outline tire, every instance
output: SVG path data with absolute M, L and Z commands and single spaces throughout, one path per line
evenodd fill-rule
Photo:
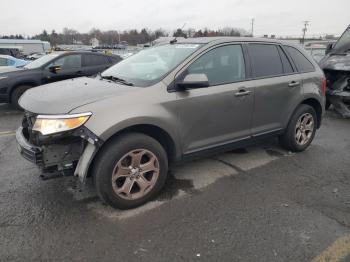
M 305 150 L 311 143 L 315 135 L 317 127 L 317 118 L 315 110 L 309 105 L 302 104 L 297 108 L 293 114 L 283 135 L 280 136 L 280 142 L 283 147 L 288 150 L 294 152 L 300 152 Z M 309 119 L 311 120 L 304 125 L 302 123 L 298 129 L 299 120 L 307 121 Z M 304 137 L 301 133 L 305 132 L 305 136 L 306 140 L 302 141 Z M 310 121 L 314 121 L 311 129 L 311 123 Z M 299 143 L 303 142 L 305 143 Z
M 117 137 L 108 142 L 101 150 L 94 161 L 92 172 L 97 193 L 101 200 L 107 204 L 119 209 L 128 209 L 137 207 L 153 199 L 160 192 L 164 185 L 167 177 L 168 167 L 168 161 L 166 152 L 159 142 L 149 136 L 139 133 L 129 133 Z M 145 171 L 152 168 L 155 170 L 148 172 Z M 140 157 L 140 161 L 137 161 L 138 157 Z M 143 168 L 138 171 L 138 167 Z M 139 165 L 132 163 L 139 163 Z
M 28 86 L 22 85 L 24 86 L 19 86 L 15 88 L 11 95 L 11 105 L 15 108 L 19 110 L 23 110 L 20 106 L 18 102 L 19 102 L 20 97 L 22 96 L 24 92 L 30 88 L 32 88 L 32 86 Z

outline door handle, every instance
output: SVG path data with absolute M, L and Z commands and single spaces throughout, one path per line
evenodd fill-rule
M 242 89 L 240 90 L 236 93 L 235 94 L 236 97 L 240 97 L 249 95 L 253 92 L 248 90 Z
M 291 87 L 299 86 L 300 84 L 300 82 L 298 81 L 293 81 L 289 82 L 288 86 Z

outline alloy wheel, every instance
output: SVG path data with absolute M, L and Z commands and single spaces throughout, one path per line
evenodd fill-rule
M 159 176 L 159 161 L 157 157 L 151 151 L 144 149 L 138 149 L 130 151 L 126 154 L 120 159 L 116 165 L 113 170 L 112 177 L 112 187 L 115 194 L 124 199 L 133 200 L 141 198 L 151 191 L 155 185 Z
M 299 118 L 296 125 L 295 132 L 295 139 L 297 144 L 301 146 L 302 146 L 308 143 L 312 137 L 314 130 L 315 123 L 314 121 L 314 117 L 309 113 L 303 113 Z

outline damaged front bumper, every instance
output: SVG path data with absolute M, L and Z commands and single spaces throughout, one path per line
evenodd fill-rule
M 18 146 L 18 149 L 22 157 L 40 167 L 44 173 L 60 173 L 64 174 L 71 173 L 79 177 L 81 181 L 84 181 L 87 176 L 90 164 L 99 147 L 102 145 L 103 141 L 84 126 L 72 131 L 62 133 L 48 136 L 44 136 L 37 132 L 32 130 L 34 116 L 26 114 L 21 127 L 19 127 L 16 133 L 16 138 Z
M 328 102 L 333 105 L 335 110 L 344 118 L 350 118 L 350 110 L 349 106 L 350 102 L 350 72 L 337 71 L 329 70 L 325 70 L 327 81 L 327 90 L 326 94 Z

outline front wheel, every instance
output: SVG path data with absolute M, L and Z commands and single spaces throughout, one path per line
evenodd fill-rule
M 293 152 L 297 152 L 304 151 L 311 143 L 315 135 L 317 127 L 317 119 L 315 110 L 310 105 L 301 104 L 296 110 L 292 116 L 284 133 L 280 138 L 281 145 L 286 149 Z
M 159 142 L 152 138 L 146 135 L 138 133 L 130 133 L 118 137 L 110 141 L 101 151 L 94 162 L 93 175 L 97 192 L 102 201 L 116 208 L 123 209 L 133 208 L 142 205 L 155 197 L 160 191 L 164 185 L 166 180 L 168 168 L 168 161 L 166 152 Z

